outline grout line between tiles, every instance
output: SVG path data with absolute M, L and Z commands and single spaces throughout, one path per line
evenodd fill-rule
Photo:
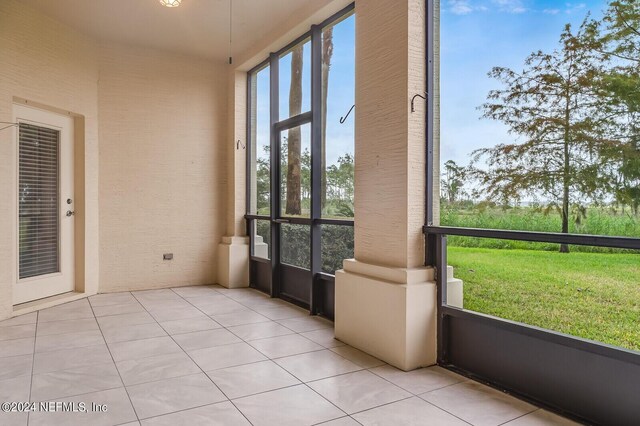
M 139 417 L 136 409 L 132 401 L 127 388 L 113 356 L 104 336 L 101 326 L 96 318 L 96 322 L 98 322 L 98 327 L 102 336 L 104 343 L 111 358 L 114 366 L 122 383 L 124 389 L 137 420 L 140 422 L 140 418 Z M 89 303 L 91 310 L 95 318 L 95 314 L 93 310 L 93 306 Z
M 33 385 L 33 381 L 35 361 L 36 351 L 35 353 L 36 341 L 38 323 L 39 311 L 36 311 L 36 320 L 34 334 L 34 347 L 32 357 L 31 375 L 30 379 L 29 394 L 28 401 L 31 402 L 31 397 Z M 27 412 L 27 425 L 29 424 L 30 416 L 30 412 L 31 411 Z
M 202 372 L 220 391 L 241 415 L 246 419 L 249 424 L 254 425 L 247 417 L 235 404 L 232 400 L 228 398 L 227 394 L 220 388 L 202 368 L 199 364 L 195 362 L 191 356 L 183 349 L 185 353 L 191 360 Z M 200 310 L 200 309 L 196 307 L 189 302 L 179 294 L 172 290 L 174 293 L 189 303 L 197 309 Z M 230 331 L 226 327 L 222 326 L 225 330 Z M 170 336 L 172 339 L 174 337 Z M 163 326 L 159 324 L 161 327 Z
M 143 310 L 138 312 L 126 312 L 103 316 L 98 318 L 113 317 L 123 315 L 140 313 L 145 312 L 149 315 L 153 321 L 145 324 L 157 324 L 168 335 L 164 336 L 159 336 L 115 342 L 107 343 L 104 335 L 102 326 L 95 316 L 94 308 L 89 299 L 87 301 L 93 315 L 92 319 L 97 323 L 99 330 L 111 357 L 111 361 L 116 368 L 122 384 L 126 392 L 137 419 L 141 421 L 132 402 L 130 395 L 111 352 L 110 344 L 114 344 L 145 340 L 154 338 L 169 337 L 177 346 L 207 377 L 221 392 L 234 407 L 238 411 L 251 423 L 242 411 L 235 405 L 234 400 L 258 395 L 300 385 L 303 384 L 313 392 L 339 410 L 344 413 L 344 411 L 313 389 L 309 384 L 319 381 L 348 374 L 354 373 L 358 371 L 368 371 L 396 387 L 407 391 L 411 396 L 387 403 L 381 404 L 366 410 L 362 410 L 339 418 L 348 417 L 359 423 L 352 415 L 372 410 L 376 408 L 406 400 L 411 398 L 416 397 L 434 407 L 455 417 L 468 424 L 468 422 L 443 408 L 425 399 L 421 396 L 426 393 L 442 389 L 465 382 L 465 380 L 439 387 L 423 393 L 417 394 L 383 377 L 372 370 L 380 366 L 374 366 L 366 368 L 352 361 L 348 358 L 334 351 L 335 347 L 323 347 L 319 349 L 300 353 L 271 358 L 250 343 L 258 341 L 277 338 L 296 334 L 308 340 L 321 346 L 321 344 L 310 339 L 303 335 L 304 333 L 331 328 L 323 326 L 319 323 L 317 328 L 310 330 L 297 331 L 281 323 L 280 321 L 304 321 L 307 317 L 294 317 L 288 318 L 272 319 L 265 316 L 266 321 L 254 323 L 230 325 L 226 326 L 218 323 L 211 315 L 207 314 L 201 309 L 190 302 L 190 298 L 196 300 L 201 296 L 194 298 L 185 297 L 176 292 L 174 288 L 167 288 L 173 295 L 177 296 L 178 300 L 184 301 L 220 326 L 218 328 L 192 331 L 185 333 L 176 333 L 176 335 L 182 335 L 223 329 L 238 337 L 240 341 L 248 345 L 264 355 L 267 359 L 232 366 L 228 366 L 206 371 L 196 363 L 188 352 L 174 339 L 174 335 L 168 333 L 166 329 L 156 317 L 151 313 L 151 309 L 144 305 L 133 292 L 123 292 L 131 295 Z M 208 376 L 207 371 L 211 372 L 223 369 L 231 368 L 254 364 L 267 361 L 267 360 L 273 363 L 299 381 L 300 383 L 242 396 L 232 399 Z M 305 382 L 301 380 L 294 374 L 273 361 L 279 359 L 327 350 L 334 354 L 355 364 L 359 369 L 355 371 L 347 372 Z M 291 333 L 277 336 L 262 337 L 255 339 L 247 340 L 236 334 L 230 329 L 234 327 L 247 326 L 262 323 L 277 324 L 291 331 Z M 211 288 L 211 292 L 216 292 L 216 299 L 218 295 L 221 301 L 224 296 L 228 300 L 237 303 L 245 308 L 249 311 L 264 316 L 260 312 L 253 308 L 256 299 L 249 297 L 245 299 L 242 297 L 238 300 L 231 297 L 226 294 L 216 290 L 216 288 Z M 29 396 L 30 401 L 33 389 L 34 370 L 36 353 L 35 352 L 37 337 L 38 326 L 40 322 L 39 311 L 36 311 L 34 346 L 34 351 L 32 355 L 32 360 Z M 149 417 L 153 418 L 189 410 L 222 403 L 218 402 L 179 410 L 157 416 Z M 532 410 L 500 424 L 502 425 L 528 415 L 540 409 L 541 408 L 533 406 Z M 275 308 L 265 308 L 269 299 L 264 298 L 264 304 L 260 304 L 261 310 L 270 309 L 276 309 L 286 307 L 286 305 L 273 306 Z M 172 296 L 171 298 L 147 301 L 147 305 L 152 305 L 158 301 L 160 306 L 163 300 L 175 300 Z M 56 321 L 71 321 L 90 318 L 63 318 Z M 60 333 L 59 335 L 80 333 L 85 332 L 90 332 L 91 330 L 76 332 Z M 211 346 L 212 348 L 240 343 L 234 342 L 221 345 Z M 67 348 L 63 349 L 55 349 L 44 353 L 68 349 L 77 349 L 75 348 Z M 202 373 L 193 373 L 184 375 L 177 377 L 182 377 Z M 168 379 L 166 378 L 143 383 L 149 383 Z M 161 322 L 177 321 L 172 318 Z M 57 370 L 53 372 L 41 373 L 46 374 L 53 373 L 65 370 Z M 208 346 L 203 348 L 193 349 L 192 351 L 209 348 Z M 190 318 L 180 318 L 176 320 L 187 320 Z M 156 355 L 140 357 L 145 358 L 156 356 Z M 43 322 L 50 323 L 55 321 L 43 321 Z M 84 347 L 97 346 L 95 345 L 89 345 Z M 110 306 L 123 305 L 123 304 L 110 305 Z M 29 413 L 27 419 L 29 422 Z M 18 326 L 27 324 L 19 324 Z M 67 302 L 72 303 L 77 301 Z M 83 394 L 73 395 L 78 396 Z M 244 312 L 244 310 L 237 312 Z
M 518 416 L 514 418 L 501 423 L 497 426 L 502 426 L 508 424 L 506 423 L 512 422 L 520 418 L 524 417 L 537 411 L 541 410 L 542 409 L 535 407 L 537 408 L 532 411 L 528 412 Z

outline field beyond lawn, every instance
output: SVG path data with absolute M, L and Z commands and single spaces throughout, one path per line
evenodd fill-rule
M 464 281 L 464 308 L 471 310 L 629 349 L 640 351 L 640 255 L 636 254 L 574 252 L 566 254 L 548 251 L 480 248 L 450 246 L 448 250 L 448 262 L 454 269 L 454 276 Z

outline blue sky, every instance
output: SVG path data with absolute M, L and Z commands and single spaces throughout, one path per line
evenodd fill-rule
M 607 2 L 602 0 L 565 1 L 547 0 L 442 0 L 441 23 L 441 162 L 453 160 L 460 165 L 468 165 L 470 153 L 475 149 L 517 141 L 516 137 L 507 133 L 507 128 L 500 123 L 480 118 L 481 114 L 477 107 L 484 103 L 489 90 L 500 87 L 498 82 L 487 77 L 487 73 L 493 66 L 504 66 L 521 71 L 525 59 L 532 51 L 541 50 L 550 52 L 557 47 L 559 36 L 565 24 L 570 23 L 575 27 L 581 24 L 589 10 L 594 18 L 600 18 Z
M 485 100 L 490 89 L 500 87 L 487 76 L 487 72 L 494 66 L 506 66 L 517 70 L 521 69 L 525 58 L 535 50 L 551 51 L 555 48 L 564 25 L 568 23 L 578 27 L 589 11 L 594 18 L 601 17 L 608 1 L 604 0 L 561 1 L 555 0 L 441 0 L 441 163 L 451 159 L 462 165 L 468 164 L 470 153 L 475 149 L 516 141 L 515 136 L 509 135 L 505 126 L 500 123 L 480 118 L 481 112 L 477 109 Z M 353 154 L 354 113 L 341 125 L 338 121 L 354 103 L 355 65 L 355 18 L 351 16 L 334 27 L 334 52 L 330 74 L 327 119 L 327 164 L 335 163 L 338 157 L 347 153 Z M 269 115 L 268 93 L 269 85 L 269 72 L 268 68 L 258 74 L 258 154 L 263 155 L 263 146 L 268 145 Z M 289 117 L 288 100 L 290 78 L 290 55 L 284 55 L 280 61 L 280 120 Z M 308 110 L 310 105 L 310 44 L 304 45 L 303 62 L 303 112 Z
M 339 123 L 340 117 L 345 115 L 354 102 L 355 74 L 355 19 L 353 15 L 334 26 L 333 35 L 334 48 L 328 86 L 327 115 L 327 165 L 335 164 L 338 158 L 346 153 L 354 154 L 354 114 L 352 113 L 344 124 Z M 259 156 L 265 157 L 263 147 L 269 145 L 269 68 L 258 73 L 257 105 L 258 123 L 257 137 L 258 151 Z M 279 116 L 281 120 L 289 117 L 289 91 L 290 83 L 291 55 L 287 54 L 280 59 L 279 98 L 280 107 Z M 302 112 L 308 111 L 310 107 L 310 43 L 306 42 L 303 47 L 303 68 L 302 81 L 303 89 Z M 309 146 L 309 126 L 304 126 L 302 134 L 303 149 Z

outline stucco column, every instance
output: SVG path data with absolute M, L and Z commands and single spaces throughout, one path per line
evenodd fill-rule
M 226 231 L 219 245 L 217 283 L 228 288 L 249 287 L 249 239 L 246 233 L 246 227 L 244 217 L 246 210 L 246 147 L 248 143 L 246 137 L 247 73 L 238 71 L 231 71 L 229 75 L 227 140 L 225 145 L 227 150 L 227 180 Z
M 410 102 L 413 95 L 425 93 L 425 0 L 361 0 L 356 3 L 356 105 L 355 128 L 355 259 L 345 260 L 343 270 L 336 272 L 336 301 L 335 330 L 337 338 L 404 370 L 430 365 L 436 361 L 436 287 L 432 268 L 424 267 L 424 238 L 422 232 L 425 216 L 425 149 L 425 102 L 417 97 L 415 113 L 411 113 Z

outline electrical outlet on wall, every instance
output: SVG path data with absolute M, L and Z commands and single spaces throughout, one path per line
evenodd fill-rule
M 163 254 L 163 260 L 172 260 L 173 258 L 173 253 L 167 253 Z

